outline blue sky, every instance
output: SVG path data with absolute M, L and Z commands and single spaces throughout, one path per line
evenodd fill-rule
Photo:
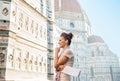
M 92 34 L 94 34 L 102 37 L 105 42 L 108 46 L 111 51 L 116 54 L 120 57 L 120 0 L 77 0 L 81 2 L 80 3 L 82 7 L 85 11 L 87 14 L 90 21 L 91 25 Z

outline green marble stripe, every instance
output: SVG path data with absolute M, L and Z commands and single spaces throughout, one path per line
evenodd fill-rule
M 5 20 L 0 20 L 1 23 L 9 23 L 11 21 Z
M 0 36 L 9 36 L 9 31 L 4 30 L 0 30 Z
M 4 46 L 8 46 L 8 43 L 0 43 L 0 48 L 2 46 L 3 47 Z
M 49 49 L 48 50 L 49 52 L 53 52 L 53 50 Z
M 53 58 L 48 58 L 49 60 L 53 60 Z
M 6 68 L 0 68 L 0 70 L 6 70 Z
M 11 3 L 11 0 L 0 0 L 3 1 L 10 1 Z
M 48 75 L 54 75 L 54 73 L 48 73 Z

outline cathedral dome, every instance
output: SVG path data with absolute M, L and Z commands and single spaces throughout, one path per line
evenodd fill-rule
M 65 11 L 74 12 L 81 13 L 82 11 L 82 10 L 78 1 L 76 0 L 55 0 L 55 11 L 60 11 L 58 10 Z
M 92 35 L 93 36 L 89 36 L 88 39 L 88 43 L 94 43 L 99 42 L 100 43 L 104 43 L 104 41 L 100 36 Z

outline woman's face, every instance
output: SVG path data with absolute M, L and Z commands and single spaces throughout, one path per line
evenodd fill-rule
M 67 39 L 66 41 L 64 37 L 60 37 L 59 42 L 60 43 L 58 43 L 60 48 L 64 48 L 67 44 Z

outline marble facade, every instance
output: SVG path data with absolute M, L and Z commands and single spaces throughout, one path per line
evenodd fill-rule
M 49 32 L 48 24 L 50 25 L 49 27 L 52 27 L 53 24 L 50 22 L 54 22 L 53 9 L 53 1 L 45 0 L 47 1 L 39 0 L 10 0 L 6 1 L 2 0 L 3 1 L 0 1 L 0 25 L 0 81 L 38 81 L 42 80 L 47 81 L 49 80 L 49 68 L 51 69 L 51 64 L 48 69 L 47 67 L 49 63 L 48 62 L 48 55 L 50 54 L 49 49 L 48 47 L 52 45 L 48 44 L 49 39 L 48 30 Z M 52 31 L 52 29 L 50 33 L 51 35 Z M 51 50 L 53 50 L 52 47 Z

